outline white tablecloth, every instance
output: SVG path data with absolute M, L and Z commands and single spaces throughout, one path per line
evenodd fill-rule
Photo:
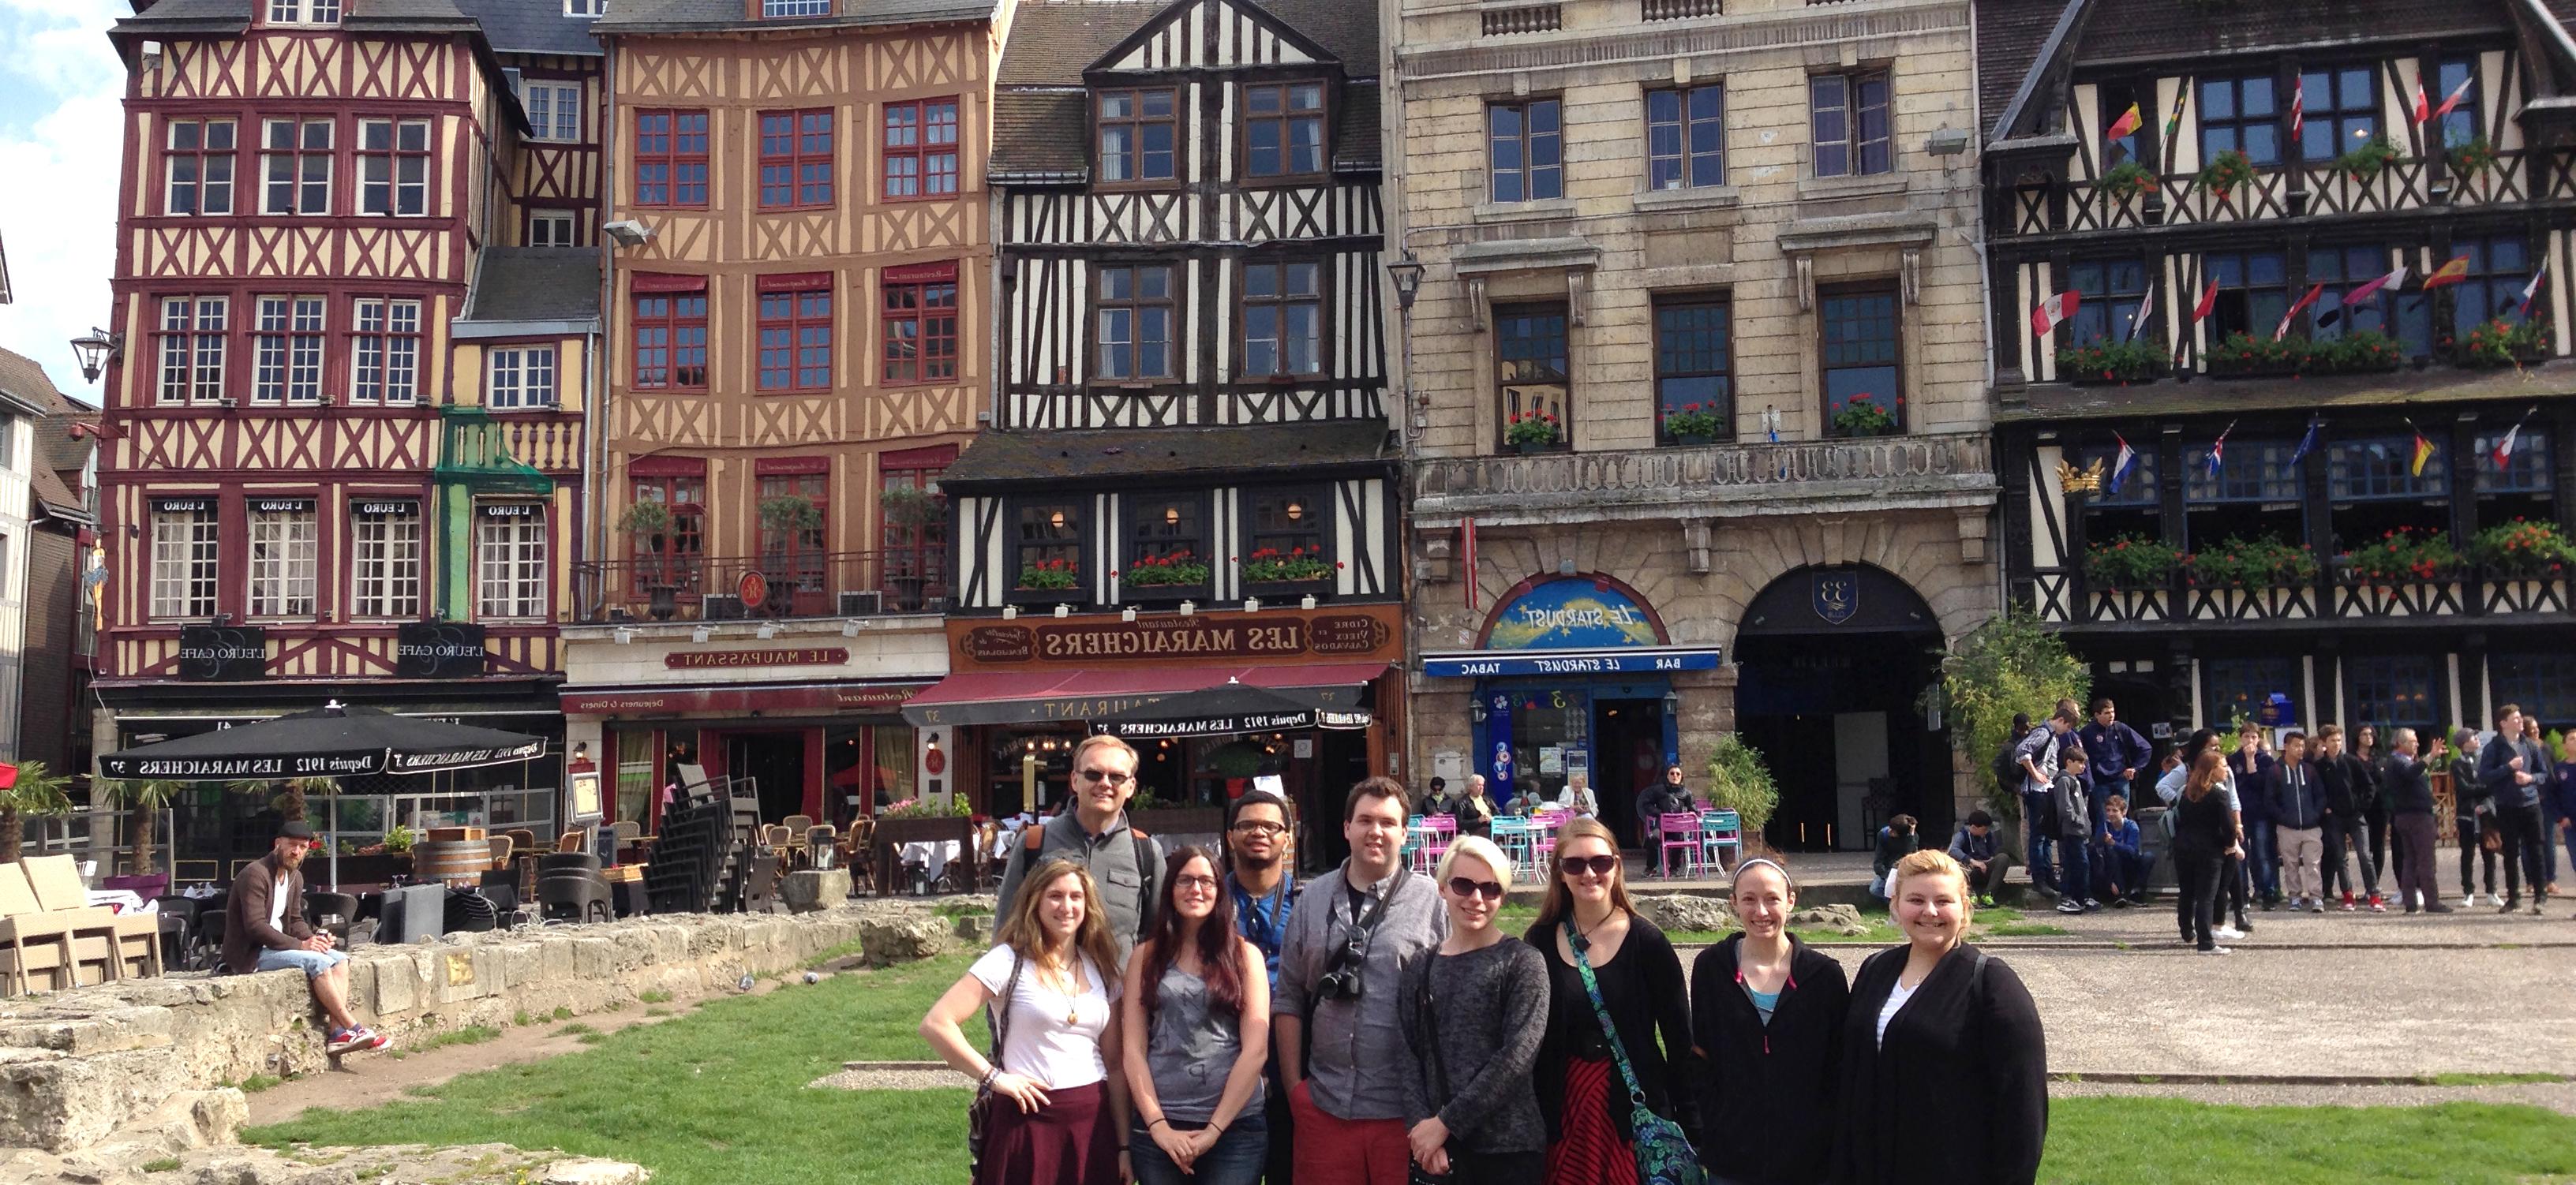
M 157 911 L 157 903 L 145 901 L 141 896 L 129 890 L 93 889 L 87 892 L 88 903 L 92 906 L 106 906 L 121 914 L 152 913 Z
M 935 879 L 941 875 L 947 862 L 959 857 L 960 842 L 953 840 L 938 841 L 912 841 L 898 846 L 898 860 L 905 864 L 917 862 L 925 864 L 929 877 Z

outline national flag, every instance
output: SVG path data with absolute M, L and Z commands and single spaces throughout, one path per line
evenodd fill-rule
M 2321 427 L 2321 418 L 2312 416 L 2300 441 L 2284 465 L 2284 469 L 2295 469 L 2316 445 Z
M 2543 286 L 2548 271 L 2548 261 L 2545 256 L 2534 275 L 2522 292 L 2518 310 L 2519 315 L 2527 317 L 2538 294 Z
M 2283 340 L 2296 318 L 2321 297 L 2324 285 L 2320 283 L 2315 285 L 2286 311 L 2276 330 L 2272 340 L 2276 342 Z
M 2291 137 L 2294 142 L 2302 136 L 2304 121 L 2304 106 L 2303 79 L 2294 79 L 2294 90 L 2289 112 Z
M 2410 475 L 2420 477 L 2435 451 L 2434 445 L 2418 429 L 2414 435 L 2412 456 L 2410 464 Z
M 2214 480 L 2220 476 L 2223 468 L 2223 456 L 2224 442 L 2234 426 L 2232 421 L 2229 426 L 2219 434 L 2208 453 L 2206 467 L 2209 478 Z
M 20 771 L 17 765 L 0 761 L 0 790 L 10 789 L 15 787 Z
M 2195 323 L 2205 320 L 2213 313 L 2219 289 L 2217 281 L 2213 278 L 2207 284 L 2193 311 L 2193 319 Z
M 2169 151 L 2178 133 L 2193 80 L 2185 79 L 2177 89 L 2174 105 L 2164 126 L 2162 137 Z
M 2115 432 L 2118 447 L 2105 488 L 2106 495 L 2115 497 L 2137 464 L 2138 456 L 2126 439 Z
M 2030 320 L 2036 336 L 2046 337 L 2077 312 L 2081 299 L 2079 291 L 2068 290 L 2043 299 L 2032 312 Z
M 2464 98 L 2476 78 L 2473 73 L 2454 88 L 2440 105 L 2433 109 L 2430 115 L 2430 119 L 2440 119 L 2452 112 Z
M 2316 323 L 2321 328 L 2336 323 L 2346 314 L 2379 295 L 2384 290 L 2401 289 L 2409 270 L 2401 265 L 2391 272 L 2360 285 L 2343 296 L 2338 307 L 2319 316 Z
M 2130 323 L 2126 340 L 2134 341 L 2147 323 L 2153 311 L 2155 299 L 2155 287 L 2151 284 L 2143 294 L 2138 308 L 2134 314 Z
M 2110 126 L 2106 133 L 2106 140 L 2119 140 L 2135 132 L 2142 125 L 2142 118 L 2138 104 L 2133 102 Z
M 1462 540 L 1461 547 L 1463 563 L 1462 582 L 1464 589 L 1466 608 L 1471 611 L 1477 609 L 1477 531 L 1475 517 L 1469 516 L 1462 519 Z
M 2498 470 L 2506 470 L 2518 439 L 2518 435 L 2521 428 L 2537 410 L 2536 404 L 2508 431 L 2491 452 L 2491 456 Z
M 2414 123 L 2420 126 L 2429 120 L 2429 107 L 2421 76 L 2419 72 L 2413 91 L 2412 115 Z
M 2425 278 L 2423 291 L 2430 291 L 2445 285 L 2459 283 L 2467 277 L 2469 266 L 2469 257 L 2464 255 L 2451 259 Z

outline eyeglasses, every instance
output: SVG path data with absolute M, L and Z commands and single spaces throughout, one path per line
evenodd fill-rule
M 1585 872 L 1598 876 L 1608 876 L 1621 865 L 1620 857 L 1609 854 L 1586 857 L 1563 857 L 1561 863 L 1564 873 L 1569 876 Z
M 1237 833 L 1274 836 L 1285 834 L 1288 829 L 1284 824 L 1265 821 L 1239 821 L 1231 828 Z
M 1214 877 L 1202 875 L 1186 875 L 1175 878 L 1174 884 L 1178 889 L 1189 890 L 1193 889 L 1212 892 L 1218 887 L 1218 882 Z
M 1125 785 L 1133 780 L 1133 775 L 1129 773 L 1097 769 L 1080 770 L 1080 776 L 1088 781 L 1116 786 Z
M 1449 878 L 1448 885 L 1451 894 L 1460 897 L 1481 896 L 1487 900 L 1498 901 L 1503 897 L 1505 890 L 1503 885 L 1490 881 L 1479 881 L 1462 876 Z

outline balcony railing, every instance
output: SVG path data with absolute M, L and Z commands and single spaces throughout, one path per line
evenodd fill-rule
M 1727 516 L 1729 503 L 1776 508 L 1782 500 L 1830 500 L 1833 509 L 1867 509 L 1853 499 L 1899 504 L 1910 499 L 1990 500 L 1997 486 L 1988 437 L 1975 432 L 1793 442 L 1429 459 L 1416 466 L 1416 514 L 1433 516 L 1472 515 L 1491 525 L 1549 520 L 1552 511 L 1670 513 Z
M 1718 15 L 1722 12 L 1721 0 L 1640 0 L 1641 20 L 1648 22 Z
M 2462 617 L 2568 616 L 2572 602 L 2568 575 L 2487 572 L 2471 567 L 2426 578 L 2380 579 L 2363 577 L 2340 565 L 2329 565 L 2314 582 L 2244 589 L 2193 585 L 2179 574 L 2168 584 L 2141 587 L 2109 586 L 2085 580 L 2073 567 L 2038 571 L 2029 586 L 2034 606 L 2047 620 L 2097 626 L 2163 625 L 2185 621 L 2216 622 L 2296 621 L 2325 619 L 2372 620 Z
M 583 623 L 867 616 L 944 611 L 950 592 L 944 549 L 894 551 L 785 553 L 752 557 L 687 556 L 588 562 L 577 567 Z
M 2070 182 L 2063 193 L 2063 224 L 2058 226 L 2051 206 L 2062 199 L 2049 186 L 2018 189 L 2011 233 L 2027 234 L 2256 221 L 2310 215 L 2345 215 L 2520 203 L 2540 199 L 2576 199 L 2576 152 L 2555 149 L 2498 151 L 2494 165 L 2466 177 L 2448 161 L 2421 157 L 2398 158 L 2365 179 L 2329 162 L 2298 162 L 2256 170 L 2250 181 L 2224 191 L 2204 183 L 2195 172 L 2158 176 L 2156 188 L 2123 195 L 2099 180 Z

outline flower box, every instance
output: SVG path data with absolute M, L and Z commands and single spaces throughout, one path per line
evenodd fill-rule
M 1271 602 L 1292 604 L 1306 596 L 1315 596 L 1319 601 L 1329 599 L 1334 589 L 1335 581 L 1328 576 L 1302 580 L 1242 581 L 1243 596 Z

